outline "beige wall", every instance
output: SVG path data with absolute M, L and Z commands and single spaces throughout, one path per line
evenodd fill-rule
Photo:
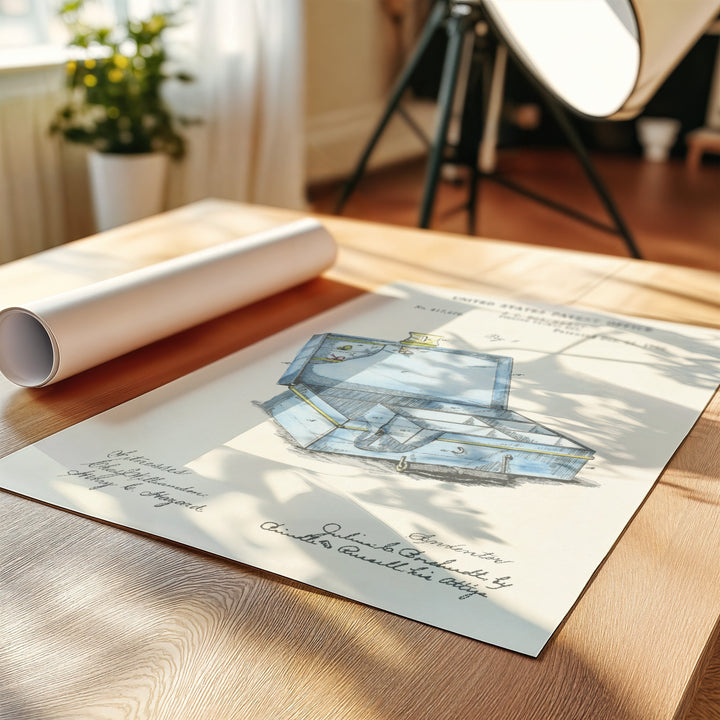
M 412 48 L 414 35 L 425 0 L 396 0 L 395 6 L 408 8 L 398 36 L 381 0 L 305 0 L 306 14 L 306 107 L 307 173 L 309 183 L 342 177 L 352 170 L 384 107 L 404 52 Z M 371 168 L 424 153 L 424 146 L 399 117 L 392 121 L 371 159 Z M 411 103 L 409 107 L 418 121 L 430 131 L 434 110 L 426 103 Z
M 378 0 L 306 0 L 307 113 L 309 117 L 371 102 L 383 97 L 387 89 L 391 35 L 391 29 Z

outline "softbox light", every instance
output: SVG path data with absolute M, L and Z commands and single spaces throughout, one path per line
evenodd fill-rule
M 716 0 L 484 0 L 483 7 L 500 35 L 522 64 L 554 95 L 574 111 L 591 118 L 629 119 L 639 114 L 665 79 L 718 14 L 720 3 Z

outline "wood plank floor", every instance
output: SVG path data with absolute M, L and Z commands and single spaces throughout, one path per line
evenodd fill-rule
M 709 158 L 695 173 L 689 170 L 682 159 L 674 158 L 666 163 L 649 163 L 636 156 L 594 155 L 593 160 L 645 259 L 720 271 L 720 163 Z M 615 255 L 627 254 L 626 246 L 619 236 L 587 225 L 516 193 L 490 180 L 480 182 L 476 235 L 501 239 Z M 550 149 L 504 149 L 498 153 L 498 170 L 513 181 L 591 216 L 606 225 L 610 222 L 599 199 L 574 156 L 569 151 Z M 365 174 L 343 211 L 345 217 L 416 227 L 424 184 L 425 160 L 421 159 Z M 467 183 L 443 181 L 439 184 L 431 227 L 441 231 L 467 233 L 467 216 L 463 207 L 468 198 Z M 333 183 L 310 188 L 309 197 L 315 212 L 332 213 L 343 183 Z

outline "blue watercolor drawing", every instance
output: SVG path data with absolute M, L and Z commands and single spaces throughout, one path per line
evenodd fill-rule
M 260 404 L 301 449 L 387 463 L 400 472 L 429 474 L 442 480 L 460 480 L 481 477 L 499 480 L 524 477 L 571 481 L 593 456 L 595 451 L 508 408 L 513 361 L 511 357 L 438 347 L 442 337 L 412 332 L 402 342 L 330 333 L 315 335 L 302 348 L 278 382 L 288 390 Z

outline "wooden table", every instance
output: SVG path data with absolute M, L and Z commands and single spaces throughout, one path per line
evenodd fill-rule
M 713 654 L 720 614 L 720 399 L 716 395 L 566 620 L 537 660 L 416 623 L 266 573 L 84 518 L 7 493 L 0 493 L 3 520 L 0 530 L 0 718 L 15 720 L 105 718 L 192 719 L 262 718 L 335 720 L 510 719 L 588 718 L 622 720 L 720 717 L 720 653 Z M 370 288 L 400 279 L 665 319 L 720 327 L 720 275 L 622 258 L 552 250 L 329 218 L 321 218 L 342 247 L 337 265 L 322 278 L 158 343 L 45 389 L 25 390 L 1 381 L 0 456 L 180 376 Z M 0 304 L 7 305 L 87 283 L 295 219 L 297 212 L 206 201 L 0 267 Z

